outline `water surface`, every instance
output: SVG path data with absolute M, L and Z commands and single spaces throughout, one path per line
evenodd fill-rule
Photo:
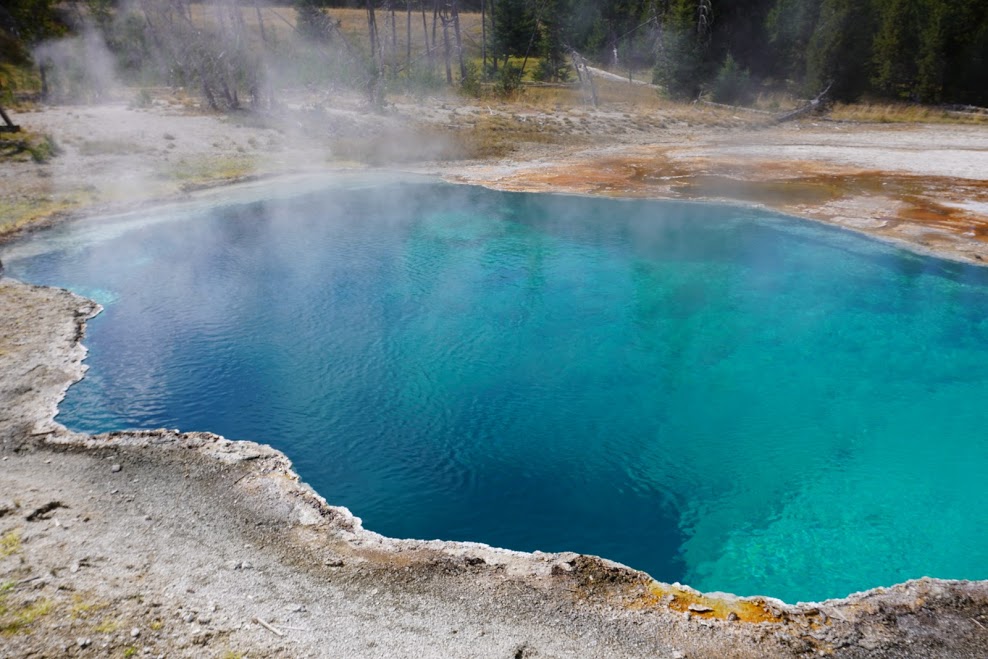
M 267 442 L 289 454 L 302 477 L 333 503 L 348 506 L 373 530 L 392 536 L 473 540 L 521 550 L 571 550 L 596 554 L 699 588 L 811 601 L 927 575 L 948 578 L 988 578 L 988 508 L 983 485 L 988 468 L 988 271 L 907 253 L 843 231 L 756 211 L 722 206 L 513 194 L 419 182 L 389 184 L 357 181 L 264 201 L 240 200 L 126 218 L 70 223 L 4 250 L 11 277 L 68 287 L 103 303 L 107 310 L 87 330 L 89 372 L 63 402 L 60 422 L 86 432 L 169 426 Z

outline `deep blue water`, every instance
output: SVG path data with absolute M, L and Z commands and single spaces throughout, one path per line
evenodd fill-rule
M 10 276 L 66 287 L 102 302 L 107 310 L 88 325 L 89 372 L 63 402 L 60 422 L 90 432 L 139 427 L 173 427 L 271 443 L 291 456 L 301 476 L 332 503 L 349 506 L 368 528 L 391 536 L 474 540 L 521 550 L 571 550 L 596 554 L 702 589 L 812 601 L 916 577 L 988 578 L 988 441 L 988 271 L 912 254 L 839 230 L 747 209 L 711 205 L 514 194 L 420 182 L 377 184 L 362 179 L 260 201 L 243 198 L 147 215 L 67 224 L 3 249 Z

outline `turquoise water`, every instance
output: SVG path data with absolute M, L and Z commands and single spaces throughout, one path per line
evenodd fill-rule
M 165 426 L 268 442 L 290 455 L 302 477 L 333 503 L 349 506 L 370 529 L 392 536 L 473 540 L 521 550 L 570 550 L 598 554 L 696 588 L 814 601 L 916 577 L 988 578 L 988 441 L 988 271 L 910 254 L 848 233 L 759 211 L 709 205 L 512 194 L 419 182 L 377 185 L 362 181 L 265 201 L 231 199 L 224 205 L 163 211 L 151 216 L 71 223 L 4 249 L 10 276 L 70 288 L 101 301 L 107 310 L 88 327 L 89 373 L 62 404 L 61 422 L 84 431 Z

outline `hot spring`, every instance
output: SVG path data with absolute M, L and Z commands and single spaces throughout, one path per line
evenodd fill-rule
M 162 427 L 199 430 L 270 443 L 290 456 L 303 479 L 334 504 L 348 506 L 370 529 L 390 536 L 478 541 L 512 549 L 593 553 L 704 590 L 814 601 L 926 575 L 947 578 L 988 578 L 988 440 L 988 271 L 918 255 L 836 229 L 756 210 L 715 205 L 513 194 L 425 181 L 356 178 L 316 187 L 261 187 L 196 204 L 113 218 L 71 222 L 3 247 L 9 276 L 70 289 L 104 304 L 105 312 L 88 324 L 88 375 L 69 391 L 58 420 L 73 429 L 89 432 Z

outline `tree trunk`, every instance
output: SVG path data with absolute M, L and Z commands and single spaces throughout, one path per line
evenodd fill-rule
M 482 26 L 482 76 L 487 76 L 487 43 L 486 14 L 486 0 L 481 0 Z
M 453 83 L 451 64 L 451 47 L 449 35 L 449 20 L 446 16 L 441 17 L 442 23 L 444 47 L 444 57 L 446 76 L 448 85 L 452 85 Z
M 204 78 L 202 82 L 202 87 L 204 95 L 211 109 L 215 111 L 219 111 L 219 107 L 217 103 L 214 95 L 207 81 Z
M 371 60 L 372 66 L 376 71 L 378 68 L 378 36 L 376 22 L 375 12 L 373 4 L 373 0 L 366 0 L 366 5 L 368 17 L 368 27 L 371 55 Z
M 0 115 L 5 125 L 0 125 L 0 132 L 7 132 L 12 133 L 20 131 L 20 127 L 13 122 L 1 106 L 0 109 Z M 2 266 L 0 266 L 0 270 L 2 270 Z
M 412 38 L 412 13 L 411 0 L 406 0 L 407 18 L 407 23 L 406 38 L 407 42 L 406 47 L 406 68 L 410 73 L 411 67 L 411 58 L 412 48 L 411 44 Z
M 437 26 L 439 18 L 439 7 L 441 0 L 434 0 L 433 7 L 432 37 L 432 43 L 434 49 L 436 47 L 437 39 Z
M 452 0 L 451 4 L 452 8 L 452 18 L 458 58 L 461 76 L 461 80 L 465 79 L 467 75 L 463 52 L 458 7 L 458 0 Z
M 426 13 L 426 0 L 420 0 L 420 4 L 425 46 L 430 69 L 434 69 L 434 58 L 433 56 L 434 40 L 431 47 L 430 44 L 427 18 Z
M 496 0 L 490 0 L 490 6 L 491 28 L 492 33 L 496 35 L 495 13 L 496 5 Z M 496 49 L 492 56 L 492 63 L 493 73 L 496 74 L 498 70 L 497 54 Z
M 39 66 L 41 87 L 41 99 L 43 102 L 47 102 L 49 98 L 50 92 L 47 73 L 48 73 L 48 65 L 46 61 L 42 61 Z
M 261 10 L 260 7 L 260 0 L 254 0 L 254 5 L 258 22 L 260 34 L 263 43 L 267 45 L 267 40 L 265 28 Z
M 232 0 L 230 7 L 232 14 L 234 28 L 236 32 L 236 38 L 238 44 L 244 43 L 245 44 L 247 40 L 247 29 L 246 24 L 240 4 L 240 0 Z
M 390 19 L 391 23 L 391 57 L 396 63 L 397 57 L 397 30 L 395 6 L 395 0 L 389 0 L 388 4 L 389 6 Z

